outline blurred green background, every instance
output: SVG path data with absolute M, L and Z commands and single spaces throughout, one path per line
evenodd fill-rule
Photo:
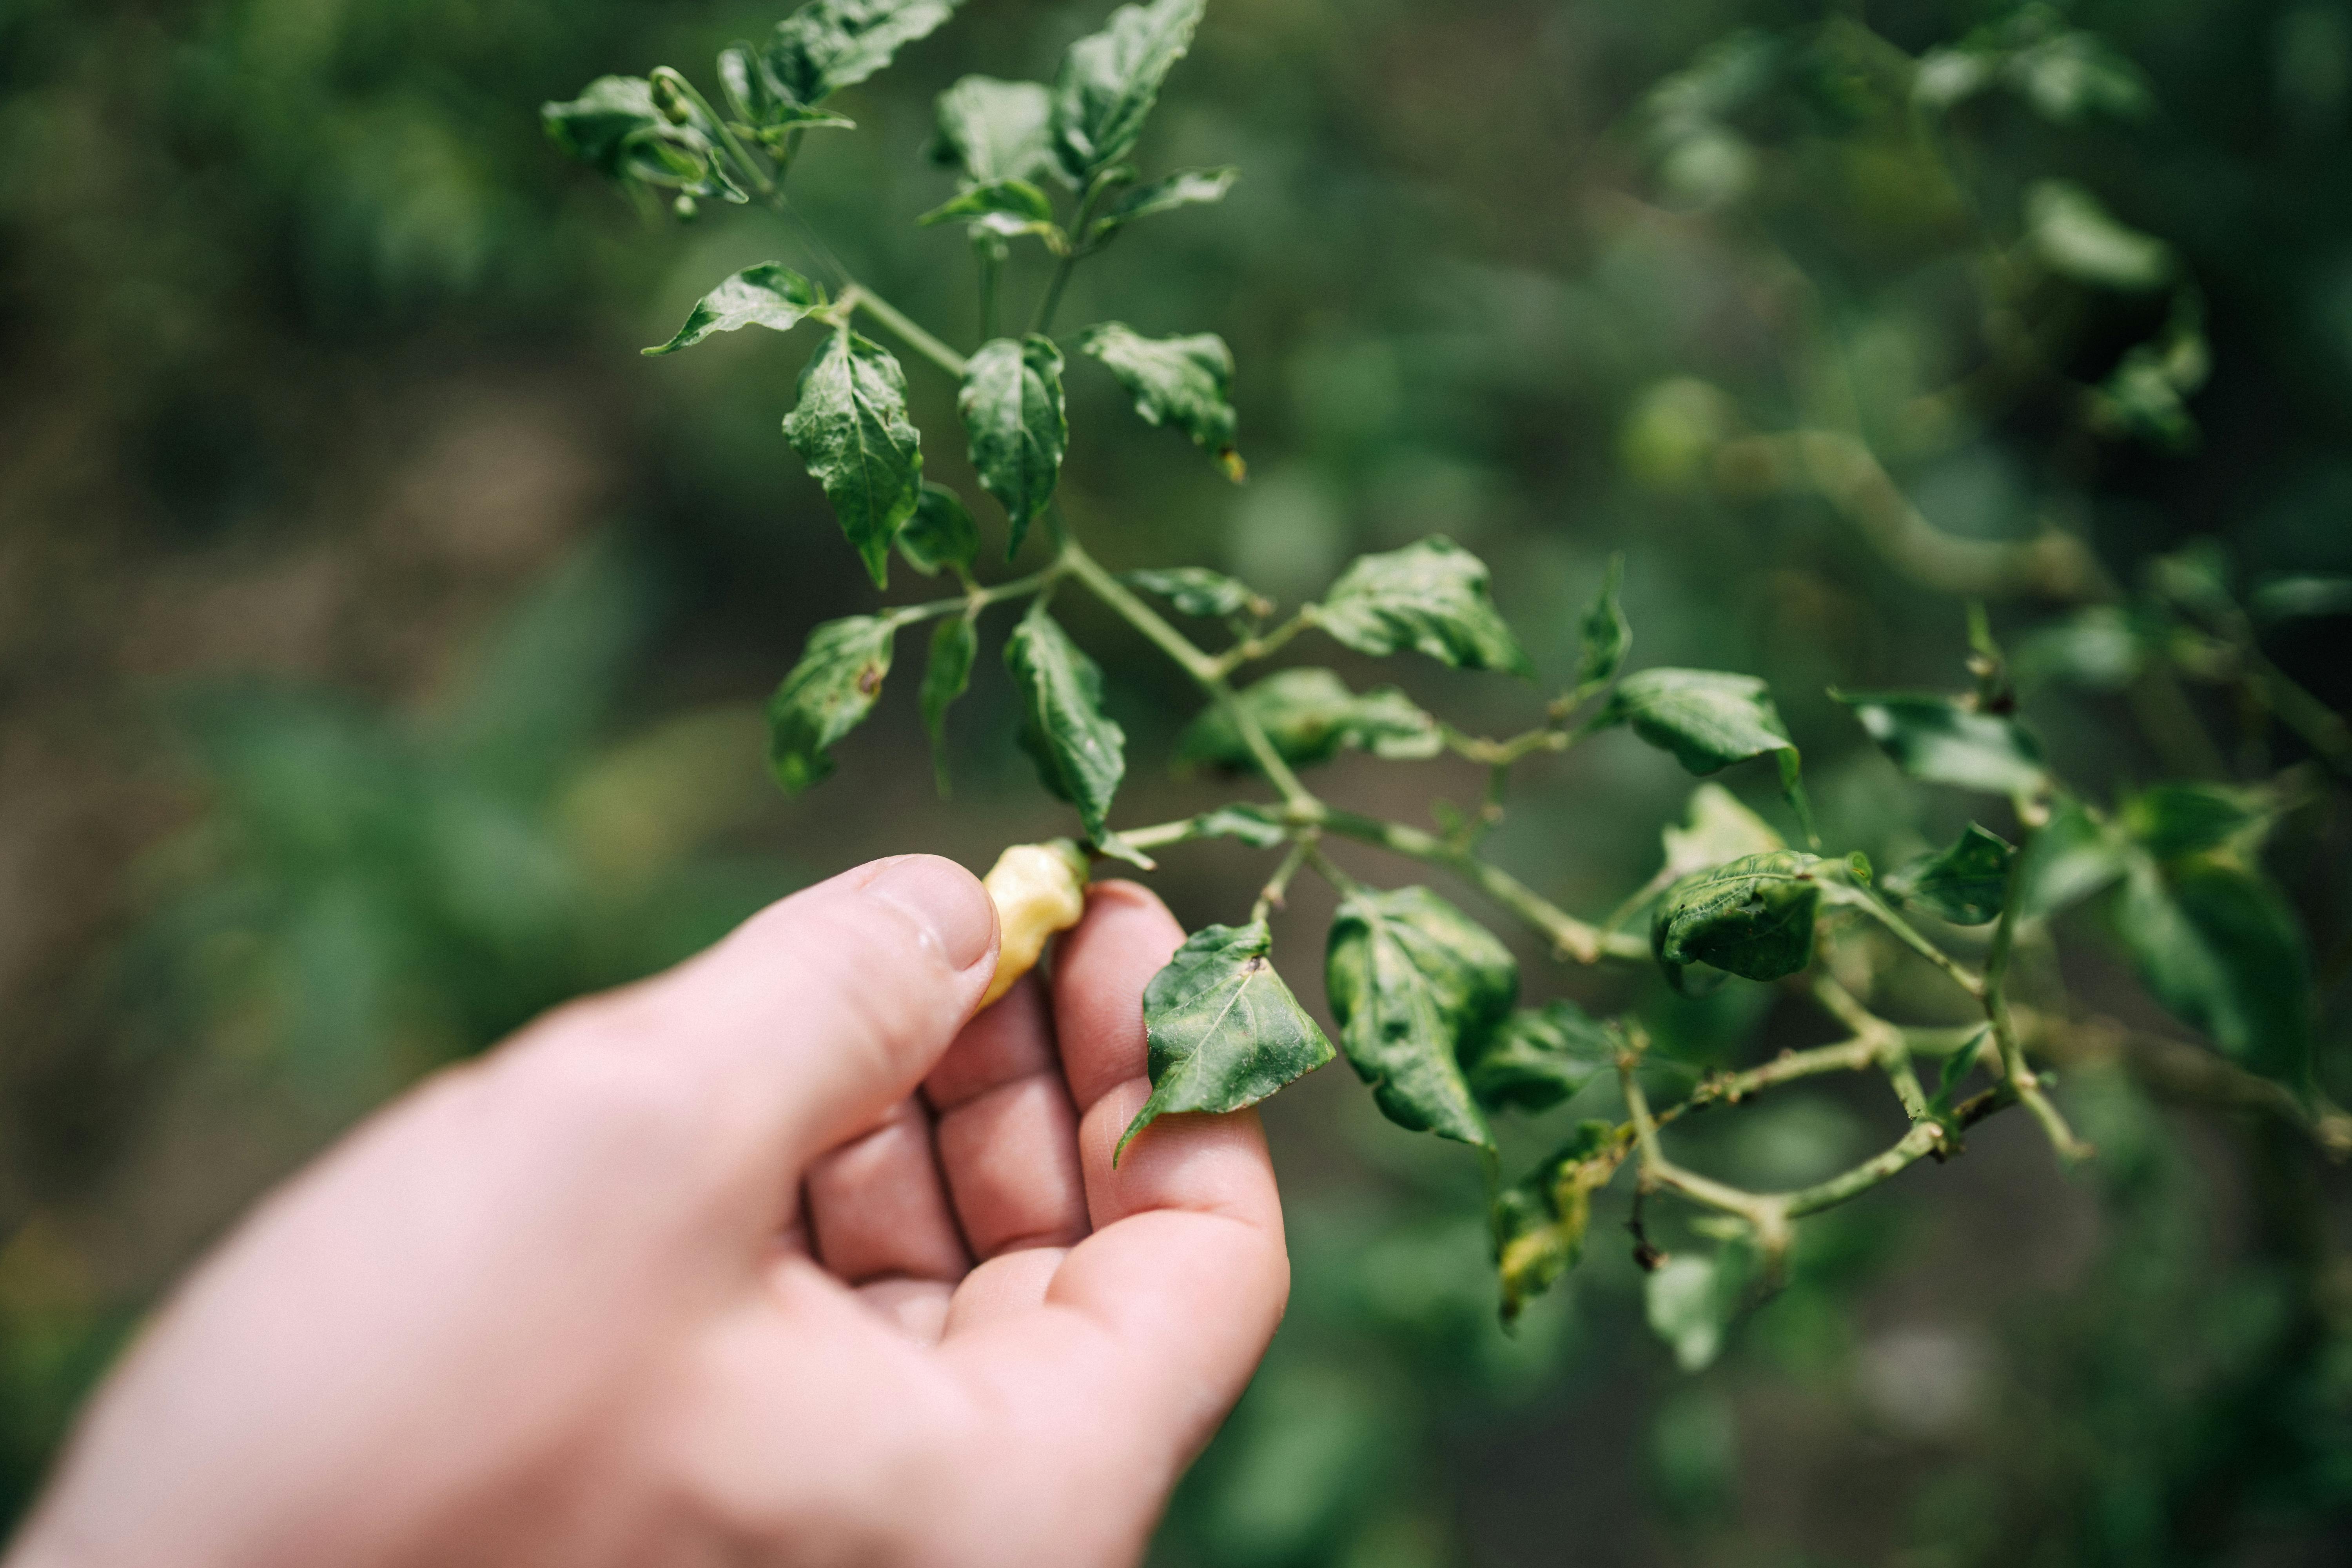
M 671 962 L 775 895 L 877 853 L 935 849 L 982 869 L 1003 843 L 1066 830 L 1013 745 L 1013 706 L 992 658 L 952 723 L 956 796 L 940 803 L 908 689 L 894 689 L 818 791 L 786 802 L 764 778 L 760 703 L 813 626 L 875 595 L 776 428 L 808 342 L 743 332 L 671 361 L 639 358 L 719 276 L 797 248 L 759 211 L 655 225 L 545 143 L 535 110 L 606 71 L 688 70 L 775 18 L 759 6 L 579 0 L 0 0 L 0 1510 L 22 1509 L 79 1396 L 155 1295 L 264 1188 L 396 1089 L 565 997 Z M 1722 461 L 1725 441 L 1834 417 L 1867 439 L 1926 525 L 1969 541 L 2077 535 L 2127 591 L 2151 558 L 2209 539 L 2240 586 L 2352 567 L 2352 6 L 2233 0 L 1808 5 L 1750 0 L 1216 0 L 1145 142 L 1150 166 L 1240 164 L 1228 202 L 1154 221 L 1082 271 L 1062 321 L 1223 333 L 1237 353 L 1246 488 L 1128 417 L 1107 381 L 1074 368 L 1067 496 L 1110 565 L 1217 564 L 1296 602 L 1357 552 L 1444 531 L 1480 553 L 1549 682 L 1573 668 L 1576 613 L 1622 549 L 1636 658 L 1766 674 L 1802 747 L 1832 845 L 1898 855 L 1957 828 L 1961 805 L 1902 785 L 1823 689 L 1964 681 L 1961 606 L 1821 493 Z M 2061 1091 L 2103 1158 L 2070 1179 L 2021 1118 L 1805 1230 L 1794 1282 L 1692 1376 L 1643 1331 L 1620 1181 L 1582 1268 L 1507 1337 L 1496 1328 L 1474 1163 L 1390 1128 L 1335 1070 L 1270 1108 L 1298 1274 L 1292 1315 L 1261 1378 L 1178 1499 L 1159 1549 L 1168 1564 L 2305 1564 L 2352 1553 L 2352 1187 L 2276 1125 L 2167 1109 L 2122 1071 L 2084 1071 Z M 934 93 L 964 72 L 1037 77 L 1108 8 L 980 0 L 844 103 L 861 129 L 814 142 L 795 175 L 801 205 L 858 275 L 958 343 L 971 342 L 974 301 L 961 238 L 912 225 L 950 185 L 921 155 Z M 2115 626 L 2023 591 L 1994 603 L 1995 625 L 2054 671 L 2026 710 L 2081 788 L 2273 762 L 2201 695 L 2219 748 L 2168 726 Z M 1494 849 L 1566 907 L 1597 915 L 1645 879 L 1690 782 L 1661 754 L 1620 741 L 1543 764 Z M 1754 985 L 1681 1005 L 1635 978 L 1547 973 L 1528 953 L 1531 990 L 1636 1005 L 1692 1060 L 1752 1059 L 1824 1037 L 1814 1016 Z M 1880 1142 L 1891 1106 L 1835 1083 L 1706 1130 L 1705 1158 L 1761 1182 L 1810 1180 Z M 1193 699 L 1135 638 L 1078 611 L 1132 742 L 1121 820 L 1161 820 L 1218 794 L 1159 764 Z M 2342 1097 L 2352 913 L 2341 803 L 2303 814 L 2275 864 L 2308 922 L 2323 988 L 2323 1072 Z M 2340 712 L 2352 700 L 2343 604 L 2264 628 L 2268 655 Z M 1244 850 L 1175 850 L 1156 883 L 1187 921 L 1234 918 L 1259 869 Z M 1342 766 L 1330 793 L 1406 821 L 1479 784 L 1446 765 Z M 1512 728 L 1528 703 L 1508 683 L 1412 669 L 1408 683 L 1467 727 Z M 2064 950 L 2077 994 L 2147 1019 L 2094 925 Z M 933 472 L 962 479 L 950 387 L 910 364 Z M 1309 1001 L 1328 898 L 1302 890 L 1276 939 Z M 1974 38 L 1927 83 L 1913 60 Z

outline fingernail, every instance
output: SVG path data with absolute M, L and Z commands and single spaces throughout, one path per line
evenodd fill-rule
M 987 957 L 992 946 L 996 923 L 994 908 L 978 879 L 956 863 L 935 856 L 910 856 L 891 865 L 866 886 L 865 892 L 906 913 L 954 971 L 965 970 Z

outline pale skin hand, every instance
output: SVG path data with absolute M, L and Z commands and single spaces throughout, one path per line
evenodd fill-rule
M 1097 885 L 1046 986 L 1036 974 L 975 1019 L 997 948 L 993 912 L 975 879 L 949 861 L 912 856 L 866 866 L 771 908 L 709 952 L 649 983 L 562 1009 L 474 1066 L 446 1073 L 383 1112 L 271 1198 L 187 1283 L 99 1397 L 7 1568 L 126 1564 L 372 1565 L 803 1563 L 1105 1565 L 1135 1561 L 1175 1479 L 1238 1394 L 1272 1334 L 1288 1288 L 1279 1207 L 1255 1117 L 1171 1117 L 1137 1140 L 1113 1171 L 1111 1148 L 1147 1095 L 1139 993 L 1181 937 L 1155 898 L 1129 884 Z

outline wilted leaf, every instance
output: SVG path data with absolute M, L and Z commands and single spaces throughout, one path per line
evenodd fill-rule
M 1778 832 L 1718 784 L 1707 783 L 1696 787 L 1687 804 L 1685 826 L 1668 826 L 1662 832 L 1666 876 L 1676 878 L 1745 857 L 1783 849 L 1787 846 Z
M 1491 601 L 1488 571 L 1483 562 L 1442 535 L 1403 548 L 1360 557 L 1343 573 L 1316 612 L 1317 624 L 1338 641 L 1361 653 L 1383 657 L 1411 647 L 1452 667 L 1531 674 L 1528 658 Z
M 1042 84 L 972 75 L 961 78 L 936 100 L 936 134 L 930 152 L 935 160 L 959 168 L 966 179 L 979 184 L 1004 179 L 1033 181 L 1053 166 L 1049 125 L 1050 105 L 1048 89 Z
M 811 0 L 779 23 L 761 52 L 761 60 L 792 103 L 814 107 L 836 89 L 864 81 L 889 64 L 898 48 L 929 35 L 949 18 L 960 0 Z
M 1467 1063 L 1467 1079 L 1476 1100 L 1489 1110 L 1507 1106 L 1531 1113 L 1544 1111 L 1573 1096 L 1598 1076 L 1613 1068 L 1621 1045 L 1609 1028 L 1564 998 L 1538 1009 L 1520 1009 L 1506 1017 Z
M 1785 850 L 1751 856 L 1687 876 L 1666 890 L 1653 919 L 1653 952 L 1678 990 L 1683 984 L 1681 970 L 1696 963 L 1753 980 L 1769 981 L 1802 971 L 1812 960 L 1816 922 L 1822 897 L 1819 858 L 1802 852 Z
M 1425 888 L 1408 888 L 1387 891 L 1358 890 L 1342 899 L 1329 931 L 1326 986 L 1346 1054 L 1387 1117 L 1402 1125 L 1491 1150 L 1494 1139 L 1465 1079 L 1460 1062 L 1507 1013 L 1518 988 L 1516 961 L 1490 933 Z
M 1011 521 L 1008 557 L 1018 552 L 1031 522 L 1052 499 L 1069 437 L 1061 382 L 1062 355 L 1049 339 L 1034 334 L 1024 340 L 998 339 L 982 345 L 971 357 L 957 406 L 970 439 L 970 459 L 983 487 L 1003 505 Z
M 908 417 L 903 371 L 888 352 L 843 326 L 811 361 L 801 376 L 796 408 L 783 419 L 783 431 L 812 475 L 822 484 L 849 541 L 864 559 L 877 587 L 886 584 L 888 551 L 901 525 L 915 510 L 919 498 L 922 463 L 919 434 Z
M 2209 1036 L 2221 1051 L 2242 1066 L 2304 1095 L 2311 1086 L 2312 977 L 2301 929 L 2278 891 L 2260 875 L 2215 857 L 2159 867 L 2147 860 L 2133 867 L 2115 911 L 2116 924 L 2149 991 L 2168 1010 Z
M 648 356 L 667 354 L 697 344 L 714 333 L 756 325 L 786 331 L 824 303 L 824 290 L 798 273 L 775 263 L 761 263 L 730 276 L 698 302 L 677 334 L 665 344 L 642 350 Z
M 2042 180 L 2028 187 L 2023 203 L 2027 237 L 2036 255 L 2053 271 L 2078 282 L 2126 291 L 2142 291 L 2158 288 L 2170 279 L 2174 269 L 2170 248 L 2164 242 L 2134 230 L 2116 220 L 2092 193 L 2067 181 Z
M 2005 841 L 1973 822 L 1952 846 L 1912 862 L 1890 874 L 1882 884 L 1886 894 L 1897 902 L 1917 905 L 1953 923 L 1963 925 L 1985 924 L 1997 918 L 2005 900 L 2015 848 Z
M 1112 14 L 1108 27 L 1070 46 L 1052 89 L 1051 128 L 1055 152 L 1063 173 L 1073 184 L 1083 186 L 1100 171 L 1123 160 L 1134 148 L 1169 70 L 1183 57 L 1204 9 L 1205 0 L 1153 0 L 1152 4 L 1123 5 Z
M 1137 414 L 1153 427 L 1166 424 L 1185 432 L 1201 448 L 1217 458 L 1232 478 L 1240 479 L 1240 464 L 1234 449 L 1238 421 L 1229 399 L 1234 367 L 1231 351 L 1214 333 L 1167 339 L 1146 339 L 1121 323 L 1110 322 L 1089 327 L 1080 335 L 1080 349 L 1104 364 L 1133 399 Z
M 1198 567 L 1135 570 L 1122 574 L 1121 580 L 1139 590 L 1163 597 L 1183 615 L 1209 618 L 1223 618 L 1245 614 L 1261 616 L 1271 613 L 1274 606 L 1244 584 L 1226 574 Z
M 801 659 L 787 675 L 768 704 L 772 769 L 787 793 L 798 793 L 828 775 L 834 765 L 827 750 L 870 713 L 889 669 L 897 623 L 887 617 L 852 616 L 823 624 L 812 632 Z
M 1799 780 L 1801 759 L 1764 682 L 1759 678 L 1722 672 L 1657 667 L 1624 677 L 1589 728 L 1597 729 L 1624 721 L 1646 742 L 1672 752 L 1688 772 L 1704 776 L 1746 759 L 1769 753 L 1776 756 L 1783 790 L 1803 813 Z
M 1151 1093 L 1114 1150 L 1114 1163 L 1129 1142 L 1161 1115 L 1181 1111 L 1225 1112 L 1254 1105 L 1333 1058 L 1333 1047 L 1273 968 L 1270 959 L 1271 934 L 1264 920 L 1243 926 L 1210 925 L 1192 934 L 1147 985 L 1143 1000 Z
M 1625 560 L 1622 554 L 1612 554 L 1601 589 L 1580 625 L 1581 648 L 1577 683 L 1578 692 L 1596 690 L 1620 672 L 1630 647 L 1631 630 L 1619 601 Z
M 1102 681 L 1099 668 L 1049 616 L 1034 609 L 1019 622 L 1007 643 L 1004 658 L 1023 698 L 1024 717 L 1020 742 L 1036 763 L 1041 780 L 1051 793 L 1075 805 L 1089 837 L 1106 853 L 1124 853 L 1108 826 L 1108 812 L 1124 772 L 1122 728 L 1102 712 Z
M 1579 1125 L 1576 1135 L 1528 1175 L 1497 1194 L 1493 1217 L 1495 1255 L 1501 1289 L 1501 1315 L 1506 1325 L 1515 1321 L 1528 1301 L 1545 1291 L 1579 1259 L 1589 1226 L 1591 1194 L 1609 1183 L 1625 1155 L 1612 1123 L 1588 1121 Z
M 969 570 L 977 557 L 980 542 L 977 525 L 955 491 L 927 479 L 921 484 L 915 510 L 900 529 L 896 543 L 910 565 L 929 577 L 946 568 Z
M 568 153 L 611 177 L 623 174 L 624 148 L 631 136 L 666 124 L 652 98 L 650 83 L 644 78 L 606 76 L 591 82 L 575 100 L 546 102 L 541 109 L 542 124 L 550 138 Z
M 1089 237 L 1095 240 L 1105 238 L 1130 222 L 1183 206 L 1221 202 L 1238 177 L 1238 171 L 1231 166 L 1214 169 L 1181 171 L 1136 187 L 1123 194 L 1091 227 Z
M 1390 759 L 1427 758 L 1444 747 L 1436 721 L 1396 688 L 1385 688 L 1358 697 L 1334 672 L 1320 668 L 1293 668 L 1269 676 L 1235 694 L 1234 704 L 1256 721 L 1279 754 L 1297 767 L 1321 763 L 1351 746 Z M 1204 710 L 1181 734 L 1176 749 L 1180 761 L 1252 770 L 1256 764 L 1233 716 L 1220 704 Z
M 932 635 L 925 675 L 919 696 L 923 721 L 931 744 L 938 789 L 944 797 L 949 789 L 945 723 L 949 709 L 968 689 L 977 650 L 977 635 L 972 622 L 966 616 L 953 616 L 941 619 Z
M 1753 1245 L 1742 1240 L 1724 1243 L 1712 1256 L 1675 1255 L 1648 1275 L 1644 1288 L 1648 1326 L 1673 1350 L 1679 1367 L 1688 1373 L 1703 1370 L 1718 1357 L 1729 1327 L 1744 1305 L 1759 1271 Z
M 1925 781 L 2009 795 L 2037 795 L 2051 786 L 2039 744 L 2022 726 L 2008 717 L 1979 712 L 1958 700 L 1937 695 L 1833 693 L 1830 695 L 1850 708 L 1869 735 L 1903 772 Z

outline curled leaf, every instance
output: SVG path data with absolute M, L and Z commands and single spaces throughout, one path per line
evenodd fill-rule
M 1590 1221 L 1591 1194 L 1609 1184 L 1624 1157 L 1626 1147 L 1616 1140 L 1616 1129 L 1607 1121 L 1580 1122 L 1575 1135 L 1524 1178 L 1497 1194 L 1493 1214 L 1494 1253 L 1501 1289 L 1501 1318 L 1507 1325 L 1517 1320 L 1528 1301 L 1545 1291 L 1579 1260 Z
M 879 616 L 853 616 L 824 623 L 812 632 L 801 659 L 786 676 L 768 704 L 772 770 L 787 793 L 799 793 L 826 776 L 834 766 L 828 749 L 867 716 L 878 698 L 891 664 L 897 622 Z
M 1264 679 L 1234 695 L 1234 706 L 1255 721 L 1283 759 L 1299 767 L 1328 762 L 1344 749 L 1358 748 L 1389 760 L 1434 757 L 1444 747 L 1437 721 L 1393 686 L 1358 696 L 1332 670 L 1310 668 L 1287 669 Z M 1257 766 L 1232 712 L 1221 704 L 1205 709 L 1180 736 L 1176 753 L 1181 762 L 1250 770 Z
M 1454 668 L 1531 673 L 1527 656 L 1492 603 L 1486 563 L 1442 535 L 1401 549 L 1360 557 L 1343 573 L 1317 611 L 1317 622 L 1329 635 L 1351 649 L 1378 657 L 1411 648 Z
M 1797 851 L 1784 850 L 1750 856 L 1685 877 L 1665 892 L 1653 919 L 1653 952 L 1678 990 L 1683 987 L 1683 970 L 1702 963 L 1750 980 L 1769 981 L 1800 972 L 1811 963 L 1823 889 L 1819 857 Z
M 2006 899 L 2015 851 L 2004 839 L 1972 823 L 1951 847 L 1914 861 L 1885 877 L 1882 889 L 1895 901 L 1919 906 L 1957 925 L 1979 925 L 1996 920 Z
M 788 331 L 824 303 L 824 290 L 795 271 L 776 263 L 761 263 L 731 275 L 703 297 L 692 309 L 681 328 L 668 342 L 642 350 L 647 356 L 665 355 L 696 345 L 713 334 L 755 325 L 781 331 Z
M 1516 960 L 1488 931 L 1428 889 L 1415 887 L 1385 891 L 1356 890 L 1342 899 L 1330 930 L 1327 955 L 1327 988 L 1345 1053 L 1386 1116 L 1401 1125 L 1490 1150 L 1495 1142 L 1461 1067 L 1508 1010 L 1518 989 Z
M 1612 1031 L 1572 1002 L 1561 998 L 1539 1009 L 1520 1009 L 1507 1016 L 1467 1061 L 1468 1081 L 1475 1098 L 1488 1109 L 1509 1107 L 1531 1113 L 1542 1112 L 1568 1100 L 1614 1066 L 1622 1044 Z

